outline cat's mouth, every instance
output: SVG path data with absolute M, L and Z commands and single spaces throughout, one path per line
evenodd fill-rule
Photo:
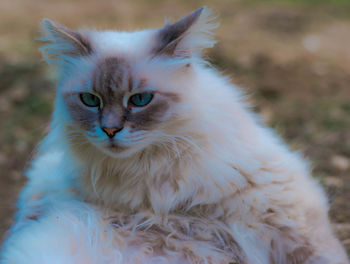
M 124 153 L 127 152 L 127 147 L 121 146 L 122 145 L 115 143 L 117 142 L 109 142 L 108 144 L 102 145 L 98 145 L 98 149 L 102 150 L 101 151 L 109 156 L 114 157 L 120 157 L 120 155 L 124 156 Z
M 135 153 L 135 149 L 127 146 L 124 146 L 115 142 L 110 142 L 109 144 L 99 148 L 106 154 L 111 157 L 116 158 L 124 158 L 129 156 Z
M 87 134 L 88 141 L 98 149 L 104 153 L 110 156 L 118 158 L 127 156 L 131 155 L 145 147 L 144 141 L 139 139 L 143 139 L 145 137 L 143 133 L 136 136 L 123 137 L 120 133 L 118 138 L 104 138 L 103 140 L 99 140 L 99 138 L 90 136 L 91 135 Z
M 107 149 L 114 152 L 119 152 L 126 149 L 127 148 L 120 145 L 115 142 L 111 142 L 107 145 Z

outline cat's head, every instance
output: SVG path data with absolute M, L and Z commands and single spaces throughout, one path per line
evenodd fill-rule
M 195 71 L 195 66 L 200 60 L 199 53 L 204 48 L 211 47 L 214 43 L 209 31 L 215 28 L 215 24 L 210 23 L 209 10 L 204 8 L 195 11 L 173 24 L 167 24 L 162 28 L 131 32 L 83 30 L 84 31 L 74 31 L 49 20 L 43 20 L 45 34 L 43 40 L 50 42 L 42 48 L 46 60 L 57 65 L 60 72 L 60 79 L 57 92 L 56 115 L 63 122 L 67 132 L 67 136 L 72 145 L 89 144 L 111 156 L 122 157 L 142 150 L 151 145 L 173 144 L 186 134 L 186 122 L 190 122 L 186 117 L 191 108 L 191 104 L 186 99 L 186 95 L 191 93 L 190 87 L 197 77 Z

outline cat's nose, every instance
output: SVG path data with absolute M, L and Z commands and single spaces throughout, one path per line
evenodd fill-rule
M 109 138 L 113 138 L 115 134 L 123 129 L 123 127 L 102 127 L 102 130 L 106 133 Z

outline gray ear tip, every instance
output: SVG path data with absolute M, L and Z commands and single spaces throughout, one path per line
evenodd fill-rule
M 39 23 L 43 26 L 48 26 L 46 25 L 50 24 L 50 20 L 46 18 L 43 18 L 41 22 Z
M 202 6 L 202 7 L 192 12 L 188 17 L 192 17 L 195 21 L 203 14 L 211 11 L 210 10 L 207 6 Z
M 41 23 L 42 26 L 47 29 L 50 29 L 54 27 L 56 23 L 53 21 L 49 19 L 45 18 L 44 18 Z
M 53 24 L 53 21 L 47 18 L 43 18 L 41 23 L 45 25 L 48 25 Z
M 193 14 L 194 16 L 199 17 L 203 11 L 205 8 L 206 10 L 206 6 L 202 6 L 202 7 L 194 11 Z

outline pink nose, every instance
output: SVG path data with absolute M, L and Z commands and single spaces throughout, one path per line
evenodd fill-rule
M 109 136 L 107 137 L 113 138 L 115 134 L 121 130 L 122 130 L 122 128 L 114 127 L 102 127 L 102 130 Z

